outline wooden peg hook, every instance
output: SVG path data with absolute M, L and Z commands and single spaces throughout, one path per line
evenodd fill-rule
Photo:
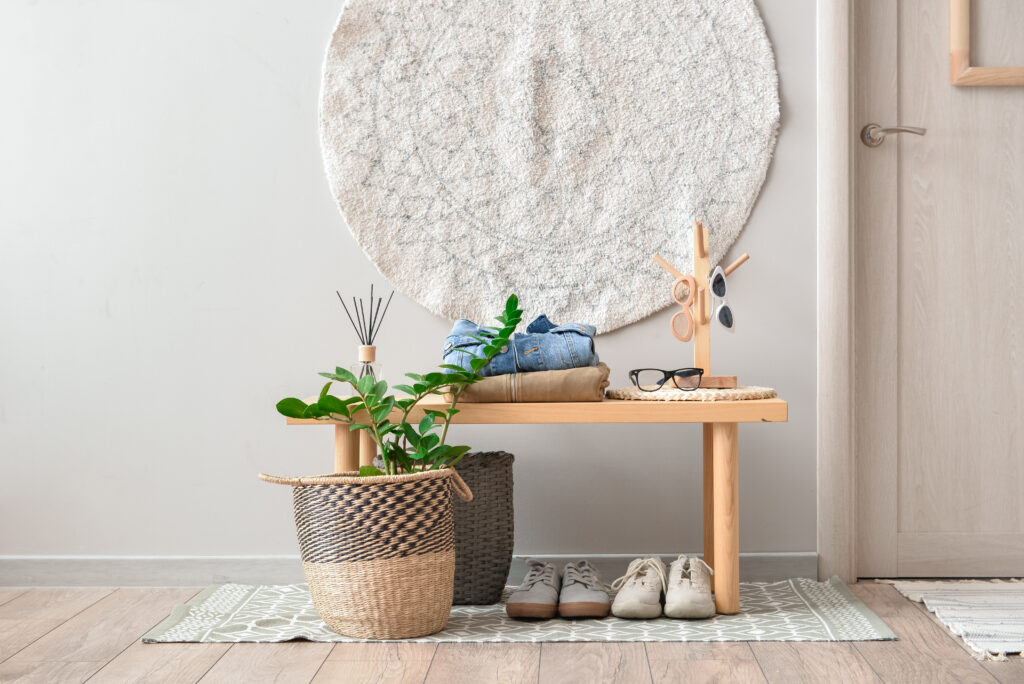
M 750 258 L 748 253 L 744 253 L 724 269 L 724 275 L 729 276 L 730 275 Z

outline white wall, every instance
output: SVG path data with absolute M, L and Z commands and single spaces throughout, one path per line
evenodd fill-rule
M 0 17 L 0 555 L 259 555 L 296 553 L 288 490 L 258 482 L 255 473 L 312 474 L 330 470 L 333 439 L 329 427 L 286 427 L 272 406 L 282 396 L 311 393 L 318 387 L 316 371 L 352 362 L 356 341 L 333 295 L 384 281 L 354 243 L 330 198 L 319 155 L 316 116 L 321 57 L 343 1 L 3 0 Z M 740 431 L 742 551 L 812 551 L 815 544 L 814 8 L 812 0 L 759 0 L 781 69 L 782 133 L 763 193 L 732 255 L 748 250 L 752 258 L 729 283 L 740 332 L 713 336 L 713 368 L 752 384 L 773 385 L 791 402 L 789 424 L 743 426 Z M 517 553 L 633 553 L 700 549 L 700 433 L 696 426 L 466 427 L 455 435 L 478 449 L 504 449 L 517 454 Z M 449 325 L 397 293 L 380 336 L 378 353 L 389 375 L 431 367 Z M 598 339 L 599 351 L 621 386 L 630 367 L 685 365 L 692 350 L 668 334 L 670 311 Z M 526 302 L 528 317 L 543 311 L 543 302 Z

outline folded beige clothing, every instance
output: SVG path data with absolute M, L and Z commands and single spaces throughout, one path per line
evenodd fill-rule
M 609 384 L 608 378 L 610 371 L 606 364 L 600 363 L 596 366 L 550 371 L 526 372 L 487 377 L 468 387 L 461 393 L 460 402 L 479 403 L 511 403 L 591 401 L 603 401 L 604 390 Z

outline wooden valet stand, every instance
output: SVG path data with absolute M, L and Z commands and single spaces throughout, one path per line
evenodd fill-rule
M 737 387 L 737 376 L 711 376 L 710 357 L 711 302 L 709 249 L 707 232 L 700 221 L 697 220 L 693 234 L 694 243 L 693 256 L 693 278 L 696 283 L 697 291 L 692 299 L 692 308 L 689 313 L 693 321 L 693 330 L 692 334 L 694 359 L 693 367 L 705 370 L 700 387 L 717 389 Z M 677 280 L 688 277 L 657 253 L 652 259 Z M 726 278 L 749 259 L 749 255 L 745 253 L 724 269 Z
M 738 527 L 738 423 L 703 422 L 702 427 L 703 488 L 703 545 L 705 562 L 715 568 L 715 527 L 734 529 Z M 709 245 L 707 231 L 698 220 L 693 233 L 693 277 L 697 290 L 692 300 L 693 340 L 693 367 L 705 370 L 700 387 L 711 388 L 735 388 L 738 384 L 737 376 L 711 376 L 710 359 L 711 298 Z M 738 583 L 738 535 L 733 534 L 730 546 L 735 545 L 729 554 L 733 560 L 730 567 L 721 568 L 718 576 L 730 583 Z M 661 256 L 656 253 L 652 259 L 677 280 L 686 276 Z M 724 605 L 718 600 L 719 612 L 735 612 L 739 608 L 738 594 Z M 749 255 L 744 253 L 723 270 L 727 277 L 749 259 Z M 715 520 L 717 500 L 720 515 L 735 516 L 735 520 Z M 727 459 L 715 458 L 716 440 L 720 451 L 727 453 Z M 715 575 L 711 582 L 715 586 Z

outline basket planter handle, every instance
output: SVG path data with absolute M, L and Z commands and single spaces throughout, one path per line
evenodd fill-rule
M 469 502 L 473 500 L 473 493 L 457 471 L 453 469 L 449 469 L 451 473 L 451 481 L 452 489 L 461 500 L 465 502 Z

